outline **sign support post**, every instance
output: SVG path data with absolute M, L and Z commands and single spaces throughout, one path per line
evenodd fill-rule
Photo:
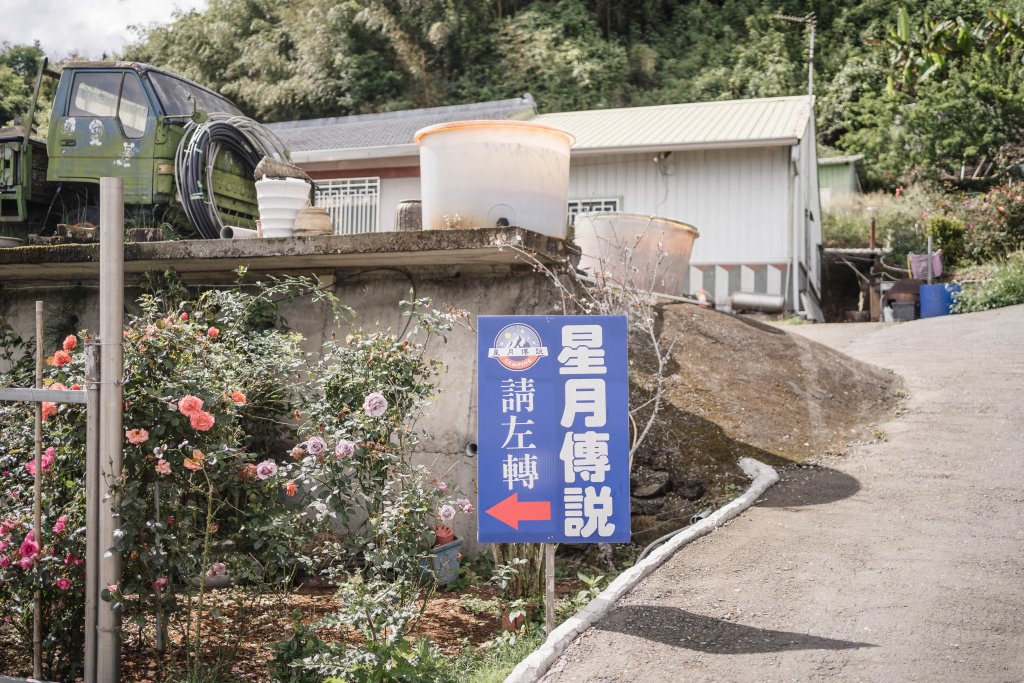
M 555 614 L 555 552 L 558 544 L 548 543 L 545 546 L 545 629 L 546 635 L 550 635 L 554 628 Z

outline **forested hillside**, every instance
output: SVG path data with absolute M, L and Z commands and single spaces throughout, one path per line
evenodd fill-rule
M 803 17 L 813 13 L 816 24 L 814 63 L 819 142 L 838 153 L 864 153 L 871 181 L 884 188 L 923 178 L 970 185 L 971 176 L 991 181 L 1011 174 L 1024 156 L 1024 0 L 913 0 L 904 6 L 883 0 L 852 3 L 744 0 L 349 0 L 211 0 L 207 10 L 180 15 L 170 24 L 143 28 L 123 57 L 169 68 L 223 92 L 258 120 L 275 121 L 432 106 L 514 97 L 530 91 L 542 112 L 800 94 L 807 91 L 807 24 L 781 19 L 780 14 Z M 0 110 L 9 109 L 2 84 L 28 71 L 4 56 L 24 60 L 20 45 L 0 50 Z M 28 88 L 15 88 L 12 97 L 20 101 Z

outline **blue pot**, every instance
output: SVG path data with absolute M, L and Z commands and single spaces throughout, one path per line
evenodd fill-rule
M 432 549 L 432 572 L 438 586 L 443 586 L 453 582 L 458 578 L 458 571 L 460 566 L 459 549 L 462 544 L 462 539 L 457 539 L 449 543 Z M 426 563 L 421 560 L 421 570 L 425 576 L 428 572 Z

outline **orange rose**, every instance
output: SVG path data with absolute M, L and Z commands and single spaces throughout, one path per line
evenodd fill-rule
M 210 326 L 207 331 L 207 336 L 211 338 L 215 338 L 219 336 L 220 332 L 218 328 Z
M 181 413 L 190 418 L 197 412 L 201 412 L 203 405 L 203 401 L 197 397 L 192 395 L 186 395 L 178 401 L 178 408 Z
M 289 496 L 294 496 L 298 488 L 298 483 L 290 482 L 285 485 L 286 494 Z
M 70 354 L 65 351 L 61 350 L 55 353 L 53 357 L 53 364 L 58 367 L 68 364 L 72 361 Z
M 126 430 L 126 437 L 131 444 L 138 445 L 145 443 L 149 438 L 149 432 L 145 429 L 132 429 L 130 430 Z
M 77 344 L 77 340 L 76 336 L 72 335 L 68 335 L 64 340 L 62 345 L 63 351 L 69 352 L 76 348 Z
M 189 458 L 189 457 L 184 458 L 183 463 L 184 467 L 192 471 L 197 471 L 202 469 L 205 456 L 203 452 L 199 449 L 193 449 L 193 457 Z
M 200 410 L 190 415 L 190 423 L 193 428 L 199 431 L 207 431 L 211 429 L 215 423 L 215 419 L 213 415 L 204 411 Z
M 50 417 L 57 414 L 57 408 L 56 403 L 50 402 L 42 402 L 42 420 L 46 420 Z
M 247 400 L 245 394 L 238 390 L 232 392 L 231 396 L 231 400 L 236 403 L 241 404 L 246 404 Z

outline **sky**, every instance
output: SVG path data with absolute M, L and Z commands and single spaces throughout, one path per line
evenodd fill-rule
M 208 0 L 2 0 L 0 14 L 0 42 L 30 44 L 38 40 L 46 54 L 55 60 L 74 52 L 86 58 L 98 59 L 116 52 L 135 38 L 128 26 L 135 24 L 170 23 L 174 9 L 186 10 L 205 7 Z

